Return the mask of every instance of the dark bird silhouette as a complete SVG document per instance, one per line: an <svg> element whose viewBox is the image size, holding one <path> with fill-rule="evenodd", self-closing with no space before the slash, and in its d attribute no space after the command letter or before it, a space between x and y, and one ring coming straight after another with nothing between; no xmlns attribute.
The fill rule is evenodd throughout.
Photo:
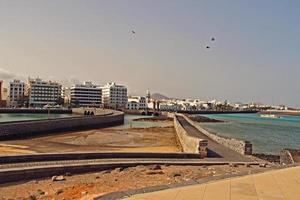
<svg viewBox="0 0 300 200"><path fill-rule="evenodd" d="M206 49L210 49L210 46L206 46Z"/></svg>
<svg viewBox="0 0 300 200"><path fill-rule="evenodd" d="M211 41L215 41L215 38L213 37L212 36Z"/></svg>
<svg viewBox="0 0 300 200"><path fill-rule="evenodd" d="M133 35L134 34L137 33L133 30L131 31Z"/></svg>

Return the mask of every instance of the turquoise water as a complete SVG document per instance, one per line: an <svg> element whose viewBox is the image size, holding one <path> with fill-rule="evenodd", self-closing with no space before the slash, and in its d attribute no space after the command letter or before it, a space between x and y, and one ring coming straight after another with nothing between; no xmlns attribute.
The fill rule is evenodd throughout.
<svg viewBox="0 0 300 200"><path fill-rule="evenodd" d="M282 118L272 119L265 118L261 118L259 114L215 114L211 115L202 115L207 117L226 121L226 123L201 123L204 128L212 132L218 133L220 135L251 141L253 145L254 152L259 153L268 153L275 154L279 153L281 149L286 148L295 148L300 149L300 116L282 116Z"/></svg>
<svg viewBox="0 0 300 200"><path fill-rule="evenodd" d="M152 116L135 115L131 115L125 114L124 121L124 125L114 127L112 127L117 129L128 128L140 128L157 127L164 127L172 125L172 121L170 125L170 122L158 121L133 121L134 119L143 118L151 118Z"/></svg>
<svg viewBox="0 0 300 200"><path fill-rule="evenodd" d="M6 114L0 114L0 122L20 121L29 120L35 120L46 119L48 118L48 114L35 114L29 113L31 114L25 113L8 113ZM75 116L71 114L51 114L50 113L49 118L53 119L54 118L62 118Z"/></svg>

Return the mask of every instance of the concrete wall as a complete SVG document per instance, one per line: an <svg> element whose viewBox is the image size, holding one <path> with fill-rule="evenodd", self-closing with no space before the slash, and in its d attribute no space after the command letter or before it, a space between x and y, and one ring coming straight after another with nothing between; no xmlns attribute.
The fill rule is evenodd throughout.
<svg viewBox="0 0 300 200"><path fill-rule="evenodd" d="M48 113L49 110L44 108L42 109L38 109L22 108L0 108L0 113ZM51 108L50 111L50 113L67 114L72 114L72 110L70 109Z"/></svg>
<svg viewBox="0 0 300 200"><path fill-rule="evenodd" d="M105 152L101 153L95 152L78 152L74 153L66 153L32 154L28 155L6 156L0 156L0 164L17 163L32 162L51 161L70 160L74 160L97 159L107 159L126 158L130 158L134 159L139 158L156 158L175 159L173 160L180 159L189 159L187 158L194 159L199 158L198 154L184 153L163 153L141 152Z"/></svg>
<svg viewBox="0 0 300 200"><path fill-rule="evenodd" d="M232 138L228 138L222 137L218 135L210 133L206 130L201 127L199 123L195 122L186 116L184 115L180 115L182 116L191 124L198 129L198 130L218 143L223 145L235 151L244 155L251 155L252 153L252 145L249 141L245 141Z"/></svg>
<svg viewBox="0 0 300 200"><path fill-rule="evenodd" d="M27 121L17 122L9 122L0 124L0 140L9 139L15 139L37 135L67 131L80 130L95 128L112 126L116 125L120 125L124 123L124 114L121 112L115 111L114 114L102 116L85 116L65 118L56 119L38 120Z"/></svg>
<svg viewBox="0 0 300 200"><path fill-rule="evenodd" d="M190 153L196 153L200 154L200 158L208 157L207 156L207 140L205 140L198 138L190 136L182 126L179 122L176 116L174 116L174 127L176 131L178 141L180 144L182 148L183 152Z"/></svg>

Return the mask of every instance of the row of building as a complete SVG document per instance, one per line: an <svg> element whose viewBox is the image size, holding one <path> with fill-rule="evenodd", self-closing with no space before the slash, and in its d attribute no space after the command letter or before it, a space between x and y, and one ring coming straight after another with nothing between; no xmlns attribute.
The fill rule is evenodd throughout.
<svg viewBox="0 0 300 200"><path fill-rule="evenodd" d="M127 89L125 86L119 85L113 82L101 86L94 84L91 82L85 82L82 84L77 84L70 87L63 87L60 83L52 81L45 81L39 78L31 79L29 78L27 82L16 80L9 82L8 89L2 88L3 85L1 81L1 94L0 99L2 107L34 107L57 106L66 105L80 107L98 107L121 108L125 108L127 104Z"/></svg>
<svg viewBox="0 0 300 200"><path fill-rule="evenodd" d="M0 88L2 92L0 94L0 107L43 107L47 106L56 107L66 106L75 107L102 107L116 109L142 110L149 109L168 111L198 111L221 110L242 110L257 109L261 110L270 108L270 106L254 103L247 104L222 102L217 100L205 101L198 99L162 99L158 100L152 99L148 90L145 97L141 96L128 96L127 88L122 85L118 85L113 82L100 86L91 82L85 82L82 84L76 84L70 87L63 87L60 83L52 81L45 81L39 78L31 79L29 78L26 83L19 80L14 80L8 83L8 89L2 87L4 82L0 81ZM276 109L286 109L285 105L284 106L276 107Z"/></svg>

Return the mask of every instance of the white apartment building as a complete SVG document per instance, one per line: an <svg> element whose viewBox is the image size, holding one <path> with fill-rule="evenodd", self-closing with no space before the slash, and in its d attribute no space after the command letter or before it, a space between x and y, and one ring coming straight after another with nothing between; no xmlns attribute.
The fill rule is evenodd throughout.
<svg viewBox="0 0 300 200"><path fill-rule="evenodd" d="M37 79L28 79L28 82L25 87L25 95L27 95L29 100L29 106L32 107L42 107L46 105L54 105L61 104L61 95L62 85L56 82L50 81L44 81L39 78L35 78Z"/></svg>
<svg viewBox="0 0 300 200"><path fill-rule="evenodd" d="M126 87L121 85L117 85L116 83L112 82L113 83L108 83L101 87L102 91L102 102L104 107L113 108L117 109L118 108L125 108L127 103L127 89Z"/></svg>
<svg viewBox="0 0 300 200"><path fill-rule="evenodd" d="M81 107L100 107L102 102L102 91L100 86L96 85L91 82L84 82L84 84L77 84L71 87L70 90L70 101L72 106Z"/></svg>
<svg viewBox="0 0 300 200"><path fill-rule="evenodd" d="M24 102L25 98L24 94L25 88L25 83L19 80L14 80L10 82L9 83L8 90L9 88L8 95L8 106L11 107L15 107L22 106L22 105Z"/></svg>
<svg viewBox="0 0 300 200"><path fill-rule="evenodd" d="M147 107L146 101L146 97L136 96L132 96L128 98L128 101L126 105L126 109L133 110L145 110Z"/></svg>

